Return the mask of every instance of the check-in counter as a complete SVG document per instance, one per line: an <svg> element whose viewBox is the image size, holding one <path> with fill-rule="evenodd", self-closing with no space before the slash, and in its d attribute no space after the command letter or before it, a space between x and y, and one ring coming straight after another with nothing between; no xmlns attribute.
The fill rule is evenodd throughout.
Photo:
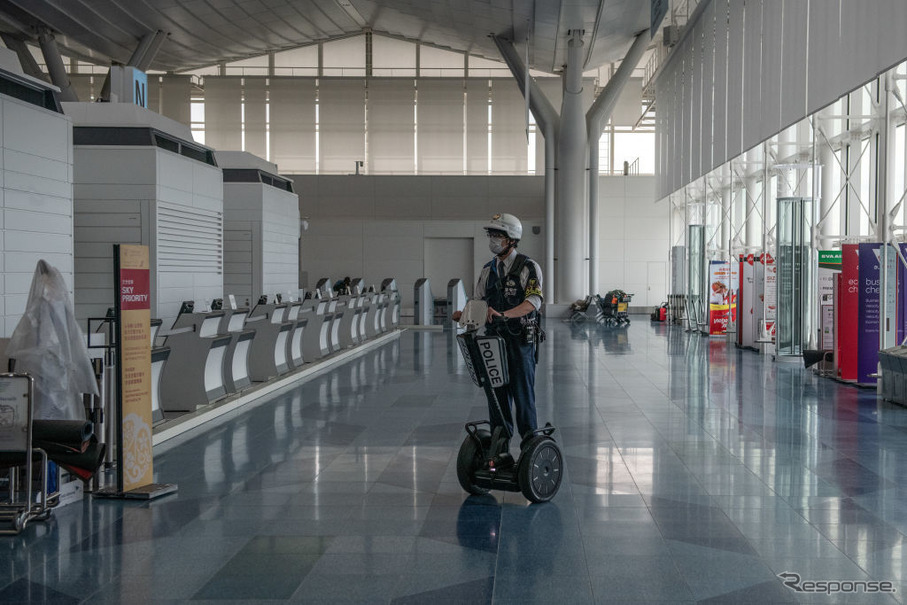
<svg viewBox="0 0 907 605"><path fill-rule="evenodd" d="M161 388L161 379L164 366L168 359L170 354L170 347L156 347L151 349L151 395L152 417L152 423L161 422L164 418L160 394Z"/></svg>
<svg viewBox="0 0 907 605"><path fill-rule="evenodd" d="M225 309L219 328L219 333L232 336L225 355L224 372L225 387L228 393L236 393L251 385L249 362L252 342L256 333L254 329L246 329L245 324L249 314L249 309L244 307L236 309Z"/></svg>
<svg viewBox="0 0 907 605"><path fill-rule="evenodd" d="M164 418L160 397L160 386L163 367L169 357L170 350L169 347L161 347L156 345L158 334L162 325L162 319L150 319L151 371L151 393L152 423L161 422Z"/></svg>
<svg viewBox="0 0 907 605"><path fill-rule="evenodd" d="M333 281L328 277L324 277L319 279L316 283L315 291L320 294L320 298L332 298L334 294L333 289Z"/></svg>
<svg viewBox="0 0 907 605"><path fill-rule="evenodd" d="M399 325L401 308L401 299L398 291L391 291L386 293L387 299L387 305L382 319L383 331L389 331L394 329Z"/></svg>
<svg viewBox="0 0 907 605"><path fill-rule="evenodd" d="M369 293L365 296L368 301L368 305L363 313L365 334L365 339L371 339L377 337L382 331L381 320L386 303L384 294Z"/></svg>
<svg viewBox="0 0 907 605"><path fill-rule="evenodd" d="M346 304L341 302L336 299L327 300L327 312L325 316L325 321L328 322L328 315L330 315L329 330L328 329L329 349L330 353L339 351L342 347L340 339L340 326L345 310Z"/></svg>
<svg viewBox="0 0 907 605"><path fill-rule="evenodd" d="M343 309L339 322L337 339L340 349L354 346L359 343L358 333L361 310L358 306L359 302L359 297L342 296L338 299L337 303L338 307Z"/></svg>
<svg viewBox="0 0 907 605"><path fill-rule="evenodd" d="M287 354L288 362L292 369L301 368L304 362L303 341L304 335L312 312L310 307L306 309L301 301L287 302L287 313L286 320L294 324L290 336L287 340L288 349Z"/></svg>
<svg viewBox="0 0 907 605"><path fill-rule="evenodd" d="M388 295L384 293L378 294L379 308L377 320L378 324L378 331L385 334L388 330L388 315L389 299Z"/></svg>
<svg viewBox="0 0 907 605"><path fill-rule="evenodd" d="M358 297L358 305L359 310L357 330L357 341L361 343L368 339L367 329L367 319L368 311L372 305L371 298L361 293Z"/></svg>
<svg viewBox="0 0 907 605"><path fill-rule="evenodd" d="M290 369L287 354L288 347L287 342L294 326L293 322L284 321L287 305L282 303L260 303L255 306L246 322L247 327L255 330L256 334L252 340L249 361L250 377L253 382L263 382L280 375L287 373Z"/></svg>
<svg viewBox="0 0 907 605"><path fill-rule="evenodd" d="M207 313L181 313L174 324L174 328L162 334L165 339L163 345L170 348L170 355L161 372L160 395L161 408L165 412L191 412L226 395L224 380L224 362L226 350L232 338L218 334L218 329L223 313L219 311Z"/></svg>
<svg viewBox="0 0 907 605"><path fill-rule="evenodd" d="M382 281L381 288L381 292L387 295L388 299L388 306L386 310L386 315L384 319L385 327L385 331L395 329L399 326L401 313L402 301L395 278L387 278Z"/></svg>
<svg viewBox="0 0 907 605"><path fill-rule="evenodd" d="M308 314L308 324L303 335L303 358L310 362L321 358L330 353L330 328L334 316L327 311L329 301L313 299L303 301L303 312Z"/></svg>

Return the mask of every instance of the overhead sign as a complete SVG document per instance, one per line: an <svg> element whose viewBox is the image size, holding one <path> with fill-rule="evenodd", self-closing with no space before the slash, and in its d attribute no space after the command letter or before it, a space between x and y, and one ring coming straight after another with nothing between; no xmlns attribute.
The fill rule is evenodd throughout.
<svg viewBox="0 0 907 605"><path fill-rule="evenodd" d="M668 11L669 0L651 0L651 12L650 35L653 39L657 32L662 20Z"/></svg>
<svg viewBox="0 0 907 605"><path fill-rule="evenodd" d="M131 103L146 108L148 107L148 78L146 73L134 67L128 66L111 66L110 71L111 93L110 102Z"/></svg>

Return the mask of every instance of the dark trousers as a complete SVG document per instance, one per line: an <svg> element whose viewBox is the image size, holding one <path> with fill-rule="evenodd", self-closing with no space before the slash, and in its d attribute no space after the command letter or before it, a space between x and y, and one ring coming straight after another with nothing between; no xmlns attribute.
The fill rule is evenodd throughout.
<svg viewBox="0 0 907 605"><path fill-rule="evenodd" d="M503 420L494 408L489 410L492 426L506 426L510 433L515 435L512 409L515 410L517 432L523 438L537 428L537 421L534 390L536 365L533 345L524 344L521 337L504 336L508 362L509 384L494 390L503 414Z"/></svg>

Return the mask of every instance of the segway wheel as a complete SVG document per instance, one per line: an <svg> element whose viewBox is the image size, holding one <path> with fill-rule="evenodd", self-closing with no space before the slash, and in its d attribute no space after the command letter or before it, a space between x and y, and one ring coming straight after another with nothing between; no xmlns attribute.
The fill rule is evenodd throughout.
<svg viewBox="0 0 907 605"><path fill-rule="evenodd" d="M549 437L543 436L536 436L531 439L522 452L518 472L518 479L523 496L533 503L547 502L557 494L561 483L563 472L563 458L557 443Z"/></svg>
<svg viewBox="0 0 907 605"><path fill-rule="evenodd" d="M486 495L490 490L477 486L474 481L475 472L484 466L485 462L482 457L482 451L478 446L472 436L467 435L460 448L457 459L457 478L463 490L473 495ZM490 432L483 429L478 429L477 434L486 452L490 446L491 438Z"/></svg>

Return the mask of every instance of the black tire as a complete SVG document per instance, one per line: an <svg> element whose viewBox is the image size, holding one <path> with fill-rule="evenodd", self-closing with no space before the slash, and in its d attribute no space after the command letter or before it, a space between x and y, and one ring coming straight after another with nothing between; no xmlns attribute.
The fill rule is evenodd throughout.
<svg viewBox="0 0 907 605"><path fill-rule="evenodd" d="M533 503L547 502L555 496L559 489L563 476L563 458L557 443L549 437L543 436L536 436L531 439L521 453L518 475L519 483L523 496Z"/></svg>
<svg viewBox="0 0 907 605"><path fill-rule="evenodd" d="M476 496L488 494L489 490L475 485L474 480L475 472L484 466L485 462L482 458L482 453L472 436L467 435L460 448L457 459L457 478L464 491ZM490 445L491 437L490 432L484 429L478 429L477 434L486 452Z"/></svg>

